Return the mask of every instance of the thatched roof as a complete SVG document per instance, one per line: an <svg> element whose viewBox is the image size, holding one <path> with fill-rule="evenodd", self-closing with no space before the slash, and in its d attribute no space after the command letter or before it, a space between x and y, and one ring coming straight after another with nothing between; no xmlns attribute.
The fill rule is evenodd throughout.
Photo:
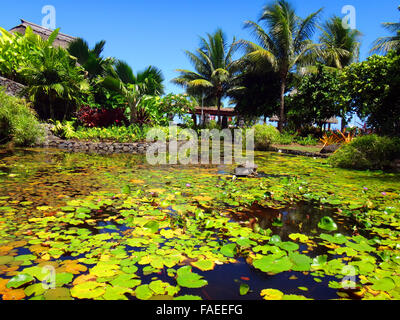
<svg viewBox="0 0 400 320"><path fill-rule="evenodd" d="M339 122L337 118L335 117L331 117L333 118L330 118L324 121L325 124L338 124ZM279 117L277 116L272 116L269 120L272 122L279 122Z"/></svg>
<svg viewBox="0 0 400 320"><path fill-rule="evenodd" d="M221 108L220 110L220 114L221 116L225 116L232 117L237 115L237 114L234 108ZM203 107L203 110L204 114L208 114L212 116L218 116L218 108L216 107ZM200 106L195 108L195 114L200 115L202 114L202 106L201 108Z"/></svg>
<svg viewBox="0 0 400 320"><path fill-rule="evenodd" d="M53 31L53 30L48 29L36 24L21 19L21 24L11 29L10 32L17 32L25 35L25 31L28 26L31 27L34 33L40 35L46 41ZM69 43L70 43L75 40L76 40L76 38L65 34L59 33L55 41L54 40L54 45L63 47L64 48L68 47Z"/></svg>

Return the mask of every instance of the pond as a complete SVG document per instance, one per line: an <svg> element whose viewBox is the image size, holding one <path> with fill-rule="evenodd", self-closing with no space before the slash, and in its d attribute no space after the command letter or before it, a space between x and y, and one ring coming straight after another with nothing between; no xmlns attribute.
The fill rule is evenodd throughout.
<svg viewBox="0 0 400 320"><path fill-rule="evenodd" d="M115 300L138 299L143 300L202 299L206 300L277 299L400 299L400 174L332 169L324 160L274 153L257 153L255 159L261 173L257 178L234 179L231 174L235 167L223 166L149 166L143 156L126 154L104 155L64 152L55 150L26 149L0 152L0 300L53 300L78 299Z"/></svg>

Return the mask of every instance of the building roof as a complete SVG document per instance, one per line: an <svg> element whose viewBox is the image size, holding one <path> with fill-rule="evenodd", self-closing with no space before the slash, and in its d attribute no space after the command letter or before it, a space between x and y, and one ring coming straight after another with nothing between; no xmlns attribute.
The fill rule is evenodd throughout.
<svg viewBox="0 0 400 320"><path fill-rule="evenodd" d="M323 123L330 124L337 124L339 123L337 118L335 117L333 117L328 119ZM277 116L272 116L269 120L272 122L279 122L279 117Z"/></svg>
<svg viewBox="0 0 400 320"><path fill-rule="evenodd" d="M237 115L237 114L234 108L221 108L220 110L220 114L221 116L225 116L232 117ZM203 110L204 114L208 114L212 116L218 116L218 108L216 107L203 107ZM195 114L200 115L202 114L202 107L199 106L195 108Z"/></svg>
<svg viewBox="0 0 400 320"><path fill-rule="evenodd" d="M23 34L24 34L26 29L28 26L32 28L32 31L36 34L40 35L43 39L47 40L53 31L53 30L45 28L39 25L29 22L25 20L21 19L21 24L11 29L10 32L17 32ZM60 46L65 48L73 41L77 39L76 37L73 37L65 34L59 33L55 41L54 42L55 45Z"/></svg>

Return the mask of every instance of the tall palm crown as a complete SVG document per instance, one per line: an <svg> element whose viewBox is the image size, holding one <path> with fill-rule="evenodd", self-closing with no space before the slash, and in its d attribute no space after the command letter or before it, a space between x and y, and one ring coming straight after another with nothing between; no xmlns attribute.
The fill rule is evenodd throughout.
<svg viewBox="0 0 400 320"><path fill-rule="evenodd" d="M195 71L181 69L175 70L181 74L171 82L183 86L186 90L188 94L198 97L204 97L207 105L217 104L219 115L222 104L222 99L226 97L231 87L231 79L237 70L233 56L236 50L236 39L234 38L231 44L227 43L226 36L220 28L213 34L207 34L206 38L200 37L200 46L195 52L185 51L187 56L195 68ZM220 124L223 119L219 116Z"/></svg>
<svg viewBox="0 0 400 320"><path fill-rule="evenodd" d="M373 53L381 53L386 54L390 51L394 50L395 51L400 52L400 22L388 22L382 24L384 28L394 35L393 36L383 37L378 39L374 42L373 47L371 51ZM400 12L400 7L399 5L398 9Z"/></svg>
<svg viewBox="0 0 400 320"><path fill-rule="evenodd" d="M361 33L357 30L352 30L352 29L343 27L342 20L339 16L334 16L322 25L322 33L319 39L321 45L320 50L320 55L324 64L329 67L341 69L350 64L357 61L359 57L360 42L359 40Z"/></svg>
<svg viewBox="0 0 400 320"><path fill-rule="evenodd" d="M279 74L281 83L280 102L280 118L278 126L279 130L283 130L283 125L285 121L285 103L284 98L289 74L295 71L299 66L311 64L312 53L317 50L318 45L313 43L310 39L314 34L316 27L317 18L322 9L310 15L304 19L297 16L292 5L285 0L280 0L265 6L259 22L263 23L266 27L267 31L264 30L262 26L252 21L246 21L245 26L250 29L258 44L244 40L240 41L245 47L247 51L246 58L252 60L261 66L265 66L266 63L272 66L275 71Z"/></svg>
<svg viewBox="0 0 400 320"><path fill-rule="evenodd" d="M87 71L89 79L92 80L99 76L105 76L113 63L115 59L109 58L103 58L101 55L104 49L106 41L101 41L95 44L94 48L90 49L88 44L84 39L79 38L70 43L67 50L73 56L77 58L77 62Z"/></svg>

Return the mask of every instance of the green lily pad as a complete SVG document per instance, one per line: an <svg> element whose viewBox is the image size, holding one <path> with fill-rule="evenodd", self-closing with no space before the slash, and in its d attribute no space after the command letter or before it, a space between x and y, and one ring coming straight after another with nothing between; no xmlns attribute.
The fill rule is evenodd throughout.
<svg viewBox="0 0 400 320"><path fill-rule="evenodd" d="M28 297L32 295L37 296L39 296L43 294L46 290L43 285L42 283L38 283L31 285L24 289L25 295Z"/></svg>
<svg viewBox="0 0 400 320"><path fill-rule="evenodd" d="M11 288L16 289L21 287L34 281L34 279L31 275L27 274L19 274L10 279L6 286L7 288Z"/></svg>
<svg viewBox="0 0 400 320"><path fill-rule="evenodd" d="M318 227L321 229L329 231L334 231L338 229L337 225L331 217L326 216L321 219L322 220L318 223Z"/></svg>
<svg viewBox="0 0 400 320"><path fill-rule="evenodd" d="M339 233L338 233L333 236L328 234L320 234L320 238L329 242L337 244L343 244L347 242L347 238L341 234Z"/></svg>
<svg viewBox="0 0 400 320"><path fill-rule="evenodd" d="M236 244L232 243L233 244L228 244L223 246L220 250L222 254L228 257L234 258L233 257L235 256L236 252Z"/></svg>
<svg viewBox="0 0 400 320"><path fill-rule="evenodd" d="M389 291L395 288L396 286L395 282L390 278L388 277L384 277L386 278L379 279L375 281L373 281L373 285L370 287L374 290L381 291Z"/></svg>
<svg viewBox="0 0 400 320"><path fill-rule="evenodd" d="M290 254L289 252L289 257L293 264L292 270L295 271L300 271L302 272L309 271L311 266L312 260L311 258L303 254L301 254L297 252L291 252Z"/></svg>
<svg viewBox="0 0 400 320"><path fill-rule="evenodd" d="M200 288L208 284L207 280L202 279L203 277L197 274L192 272L192 268L189 266L184 266L177 270L177 282L179 286L190 288Z"/></svg>
<svg viewBox="0 0 400 320"><path fill-rule="evenodd" d="M159 223L155 221L151 221L147 223L142 227L146 230L150 231L152 233L157 233L157 232L159 229Z"/></svg>
<svg viewBox="0 0 400 320"><path fill-rule="evenodd" d="M51 289L45 292L44 295L45 300L73 300L73 298L71 296L70 290L66 288L54 288L56 289Z"/></svg>
<svg viewBox="0 0 400 320"><path fill-rule="evenodd" d="M259 269L264 272L273 273L278 273L291 270L292 266L293 268L293 264L291 261L288 256L282 257L277 257L273 255L269 255L271 256L265 256L260 259L256 260L253 261L253 266L258 269Z"/></svg>
<svg viewBox="0 0 400 320"><path fill-rule="evenodd" d="M240 291L240 295L242 295L242 296L247 294L249 292L250 288L248 284L243 284L243 282L240 286L239 293Z"/></svg>
<svg viewBox="0 0 400 320"><path fill-rule="evenodd" d="M112 287L113 286L107 286L104 294L102 297L106 300L116 301L117 300L128 300L128 298L126 296L127 293L131 293L132 291L129 289L125 287L120 287L116 286Z"/></svg>
<svg viewBox="0 0 400 320"><path fill-rule="evenodd" d="M209 260L198 260L198 261L191 263L191 265L203 271L209 271L214 269L215 265L215 263Z"/></svg>
<svg viewBox="0 0 400 320"><path fill-rule="evenodd" d="M77 285L72 288L71 291L71 295L76 298L81 299L91 299L96 298L102 296L105 292L105 284L92 281L88 281Z"/></svg>
<svg viewBox="0 0 400 320"><path fill-rule="evenodd" d="M124 288L133 288L140 285L141 284L141 280L136 278L138 277L134 274L120 274L122 275L118 275L115 279L110 282L113 286L116 286Z"/></svg>
<svg viewBox="0 0 400 320"><path fill-rule="evenodd" d="M148 300L153 296L153 292L152 291L149 287L148 285L142 285L138 287L137 287L135 291L135 296L136 294L137 299L144 300Z"/></svg>

